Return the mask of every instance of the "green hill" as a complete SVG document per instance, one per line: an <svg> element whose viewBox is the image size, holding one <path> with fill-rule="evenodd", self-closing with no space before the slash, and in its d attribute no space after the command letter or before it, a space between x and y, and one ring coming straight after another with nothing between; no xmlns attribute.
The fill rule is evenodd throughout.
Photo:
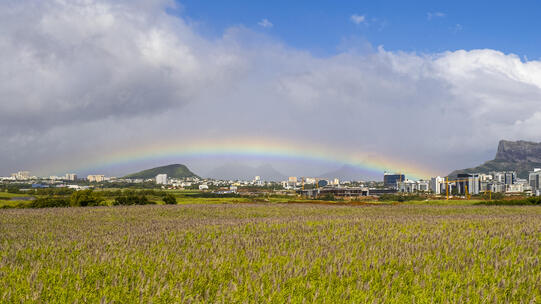
<svg viewBox="0 0 541 304"><path fill-rule="evenodd" d="M170 164L172 165L163 166L150 169L127 175L123 178L140 179L146 179L155 178L159 174L167 174L168 178L180 178L195 177L199 177L189 170L185 165L179 164Z"/></svg>

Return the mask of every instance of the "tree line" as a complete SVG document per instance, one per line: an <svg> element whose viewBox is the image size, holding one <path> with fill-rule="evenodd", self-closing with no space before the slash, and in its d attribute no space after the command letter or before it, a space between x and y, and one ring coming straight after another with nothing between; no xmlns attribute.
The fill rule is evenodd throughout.
<svg viewBox="0 0 541 304"><path fill-rule="evenodd" d="M22 203L19 207L41 208L54 207L76 207L99 206L103 206L108 205L106 201L106 197L109 197L110 193L98 192L91 189L87 190L73 191L69 197L56 195L52 194L44 197L40 197L32 201L28 204ZM148 196L150 192L144 191L139 191L128 190L124 191L114 191L115 196L112 205L141 205L156 204L157 202L149 199ZM163 191L162 191L157 193L158 195L165 204L177 204L176 197ZM156 193L152 192L150 193L153 195Z"/></svg>

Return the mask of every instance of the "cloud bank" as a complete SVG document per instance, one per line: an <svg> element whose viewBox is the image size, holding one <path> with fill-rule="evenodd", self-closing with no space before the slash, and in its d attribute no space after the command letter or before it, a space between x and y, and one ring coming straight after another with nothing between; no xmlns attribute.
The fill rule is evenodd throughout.
<svg viewBox="0 0 541 304"><path fill-rule="evenodd" d="M369 52L358 52L353 48L330 57L316 57L308 52L290 47L259 33L240 27L228 28L218 40L205 37L183 18L166 12L174 9L174 3L166 1L22 1L0 2L0 143L0 176L19 169L27 169L39 174L50 174L50 168L68 169L84 158L94 158L97 164L109 153L126 146L144 145L159 139L183 142L196 138L220 138L246 135L322 143L346 149L379 153L432 168L434 172L445 174L456 168L469 167L492 157L499 138L541 141L541 61L522 61L518 56L488 49L452 51L434 54L422 54L388 51L381 47Z"/></svg>

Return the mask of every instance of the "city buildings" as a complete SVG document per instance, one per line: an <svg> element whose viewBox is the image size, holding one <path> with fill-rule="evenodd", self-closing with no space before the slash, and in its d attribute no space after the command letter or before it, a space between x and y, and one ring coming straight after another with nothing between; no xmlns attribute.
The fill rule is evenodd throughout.
<svg viewBox="0 0 541 304"><path fill-rule="evenodd" d="M11 177L16 180L26 180L30 179L30 175L29 171L19 171L19 172L11 174Z"/></svg>

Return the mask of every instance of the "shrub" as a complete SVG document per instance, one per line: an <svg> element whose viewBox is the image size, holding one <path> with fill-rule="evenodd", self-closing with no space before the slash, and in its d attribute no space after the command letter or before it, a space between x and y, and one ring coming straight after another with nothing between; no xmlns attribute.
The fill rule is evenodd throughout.
<svg viewBox="0 0 541 304"><path fill-rule="evenodd" d="M384 194L379 197L379 201L393 201L402 202L416 200L423 200L427 198L416 194L412 194L408 195L404 194Z"/></svg>
<svg viewBox="0 0 541 304"><path fill-rule="evenodd" d="M103 198L92 190L80 190L82 191L77 191L73 192L70 198L70 206L96 206L100 205L103 201Z"/></svg>
<svg viewBox="0 0 541 304"><path fill-rule="evenodd" d="M113 205L143 205L152 204L155 202L151 202L144 194L139 194L135 192L125 192L123 195L116 197L114 202Z"/></svg>
<svg viewBox="0 0 541 304"><path fill-rule="evenodd" d="M50 197L39 198L31 202L28 206L31 208L39 208L58 207L66 207L70 206L70 204L69 200L65 198L49 196Z"/></svg>
<svg viewBox="0 0 541 304"><path fill-rule="evenodd" d="M177 200L176 199L172 194L165 194L163 197L163 202L166 204L177 204Z"/></svg>

